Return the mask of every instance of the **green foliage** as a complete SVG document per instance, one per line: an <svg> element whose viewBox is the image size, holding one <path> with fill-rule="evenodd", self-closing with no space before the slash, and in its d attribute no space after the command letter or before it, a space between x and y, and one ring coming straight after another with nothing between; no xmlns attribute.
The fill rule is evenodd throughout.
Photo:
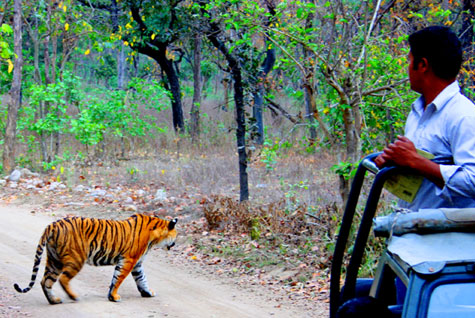
<svg viewBox="0 0 475 318"><path fill-rule="evenodd" d="M13 55L13 51L11 51L10 46L6 39L4 38L10 36L13 32L12 27L7 24L2 24L0 27L0 58L6 60L10 59Z"/></svg>
<svg viewBox="0 0 475 318"><path fill-rule="evenodd" d="M339 164L333 165L331 169L338 175L339 175L345 178L345 180L349 180L355 176L356 172L356 168L358 167L359 163L360 162L355 163L345 162L340 162Z"/></svg>
<svg viewBox="0 0 475 318"><path fill-rule="evenodd" d="M61 157L57 156L56 155L55 159L49 162L42 162L44 171L53 171L57 169L57 167L61 167L59 169L61 175L64 171L64 168L60 165L66 161Z"/></svg>
<svg viewBox="0 0 475 318"><path fill-rule="evenodd" d="M406 77L407 36L400 23L416 28L431 24L446 24L460 30L460 3L452 2L442 5L426 0L408 5L408 10L403 10L397 1L385 16L376 16L377 26L369 33L369 23L375 9L375 3L344 0L337 6L331 1L309 2L303 1L277 2L274 16L263 4L256 1L212 0L204 4L205 14L199 3L125 0L117 3L121 13L118 27L111 24L110 12L92 7L104 1L92 1L88 7L68 0L52 3L40 1L24 6L23 14L31 29L25 28L25 38L33 40L24 42L23 102L18 123L20 141L28 145L27 155L39 152L38 139L58 134L72 136L84 145L92 146L105 142L136 138L142 141L167 130L156 122L156 114L166 109L170 98L155 77L166 82L156 61L146 58L131 50L141 46L157 47L158 43L173 43L164 53L177 69L186 86L182 90L187 98L191 93L191 40L197 31L204 37L210 21L222 30L219 36L230 53L236 56L242 69L247 105L254 87L260 79L258 74L268 48L275 48L277 60L272 77L265 84L270 96L283 97L293 113L304 112L305 95L301 83L310 76L317 109L335 142L336 150L346 144L344 114L348 109L358 110L362 118L359 132L363 154L380 148L402 132L409 102L415 97L407 84L365 95L368 90L382 88ZM311 124L319 136L314 141L300 134L297 138L277 142L267 138L260 158L268 170L273 170L284 145L300 148L311 154L329 142L321 133L322 125ZM49 85L40 84L44 76L44 43L39 42L39 83L32 84L35 67L33 39L36 34L41 41L48 35L58 40L54 66L59 80ZM6 92L11 81L12 27L4 23L0 28L0 94ZM223 68L223 57L203 41L201 68L203 78L210 84L230 75L220 72ZM231 125L202 111L202 134L216 144L221 142L223 134L229 134ZM143 79L132 78L126 91L113 90L117 76L117 49L124 49L128 56L128 72ZM208 96L207 105L222 99L214 85L205 85L202 91ZM333 169L339 174L350 177L351 167L341 162ZM4 127L7 106L2 103L0 129ZM134 20L133 13L138 15L146 27L147 32ZM344 88L343 94L333 87L335 83ZM333 70L333 83L329 82L328 70ZM6 22L12 12L3 12ZM471 80L473 71L468 70L466 76ZM341 99L345 93L350 100ZM50 54L54 47L50 41ZM356 106L350 103L357 98Z"/></svg>
<svg viewBox="0 0 475 318"><path fill-rule="evenodd" d="M12 28L6 24L2 24L0 27L0 93L4 91L7 86L5 84L11 82L11 77L13 66L12 57L14 56L14 52L12 51L10 43L12 42L11 36L13 32Z"/></svg>
<svg viewBox="0 0 475 318"><path fill-rule="evenodd" d="M261 156L261 162L265 163L267 172L268 171L270 171L274 170L274 165L275 165L277 161L276 160L278 156L277 151L279 150L279 146L277 142L274 143L272 140L268 139L267 138L264 142L262 149Z"/></svg>
<svg viewBox="0 0 475 318"><path fill-rule="evenodd" d="M252 240L258 240L261 236L261 231L260 220L259 218L255 218L250 221L250 236Z"/></svg>
<svg viewBox="0 0 475 318"><path fill-rule="evenodd" d="M166 108L164 101L168 96L164 89L154 81L148 82L138 79L134 79L130 84L129 90L125 91L119 90L102 92L94 91L94 95L90 96L86 104L81 103L79 107L80 112L76 118L71 119L71 128L70 132L82 143L88 145L93 145L98 143L103 140L105 135L115 138L140 137L146 137L148 133L162 131L157 125L151 115L142 115L138 107L146 102L146 107L158 112Z"/></svg>
<svg viewBox="0 0 475 318"><path fill-rule="evenodd" d="M66 100L68 92L67 88L64 82L59 82L46 85L32 85L29 90L30 98L30 103L31 107L23 109L28 116L26 121L19 127L28 127L28 129L40 135L44 133L50 134L54 132L63 132L69 120L69 116L66 113L68 105ZM36 117L36 109L42 108L45 113L39 118Z"/></svg>
<svg viewBox="0 0 475 318"><path fill-rule="evenodd" d="M96 145L107 138L111 140L117 139L132 138L146 139L150 136L167 130L157 125L155 115L168 107L169 94L155 81L147 81L139 79L133 79L129 84L129 90L110 90L93 88L86 91L78 85L82 79L66 72L63 80L47 85L32 84L26 91L29 103L24 105L20 111L18 125L20 132L20 140L28 144L28 149L33 152L39 152L38 145L41 139L54 134L71 135L84 145ZM44 169L48 170L62 162L60 157L56 157L53 161L44 163ZM142 113L142 108L151 110L147 115Z"/></svg>

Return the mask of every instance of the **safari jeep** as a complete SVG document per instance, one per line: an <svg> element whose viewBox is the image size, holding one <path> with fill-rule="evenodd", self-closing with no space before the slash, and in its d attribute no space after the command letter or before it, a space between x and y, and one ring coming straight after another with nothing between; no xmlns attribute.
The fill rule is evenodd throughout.
<svg viewBox="0 0 475 318"><path fill-rule="evenodd" d="M335 318L339 309L346 304L358 302L358 300L369 296L384 307L392 317L413 318L448 318L475 317L475 209L430 209L413 212L395 212L387 216L375 217L378 202L385 182L401 175L409 174L412 172L399 167L389 167L379 170L372 160L379 154L372 154L363 159L358 168L355 176L342 220L332 262L330 294L330 317ZM359 278L358 274L367 241L372 227L375 235L387 237L387 248L378 261L378 267L374 278ZM344 269L343 262L356 208L367 170L375 174L358 230L348 265ZM341 283L341 275L343 268L347 274L342 288Z"/></svg>

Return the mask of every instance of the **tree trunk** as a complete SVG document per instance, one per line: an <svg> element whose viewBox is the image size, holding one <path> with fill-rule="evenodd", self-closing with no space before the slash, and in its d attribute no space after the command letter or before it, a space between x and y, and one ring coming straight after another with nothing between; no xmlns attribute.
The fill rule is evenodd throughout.
<svg viewBox="0 0 475 318"><path fill-rule="evenodd" d="M267 48L266 53L266 58L263 63L262 68L258 76L257 81L257 85L254 94L253 117L255 121L252 128L253 132L253 137L258 145L263 145L265 137L264 134L263 111L263 102L265 93L265 89L264 84L267 76L272 69L275 63L275 49L270 47L268 42L266 40L265 43ZM273 0L266 0L265 2L270 16L266 24L269 27L272 23L272 21L275 16L276 12L275 10L276 6Z"/></svg>
<svg viewBox="0 0 475 318"><path fill-rule="evenodd" d="M166 73L168 85L167 89L171 92L172 96L172 107L173 123L175 132L179 133L184 131L184 119L181 96L181 91L179 79L172 61L166 57L167 45L166 43L157 43L156 47L159 49L152 48L148 46L144 46L136 47L138 52L146 55L154 59L160 66L162 71Z"/></svg>
<svg viewBox="0 0 475 318"><path fill-rule="evenodd" d="M18 111L21 104L21 95L22 73L23 60L22 51L22 19L21 0L14 0L14 20L13 24L14 30L14 51L16 56L14 61L14 65L12 85L10 91L10 101L8 105L8 112L5 135L3 159L3 168L6 173L10 173L14 169L15 165L16 132Z"/></svg>
<svg viewBox="0 0 475 318"><path fill-rule="evenodd" d="M240 190L240 202L247 201L249 198L248 180L247 167L247 158L245 136L246 129L245 124L244 92L243 87L241 72L241 70L237 63L232 68L232 73L234 81L234 93L236 109L236 113L237 129L236 133L239 162Z"/></svg>
<svg viewBox="0 0 475 318"><path fill-rule="evenodd" d="M51 77L52 83L56 83L57 77L56 73L57 65L57 52L58 48L57 41L58 41L57 36L53 36L52 39L52 47L51 68ZM53 159L54 157L59 156L60 146L60 132L61 131L57 130L53 132L53 140L54 138L53 145ZM60 116L59 112L56 112L56 116ZM62 78L62 74L60 74L61 79Z"/></svg>
<svg viewBox="0 0 475 318"><path fill-rule="evenodd" d="M49 52L49 45L50 37L48 36L43 40L44 50L43 58L44 60L44 67L45 87L52 83L52 79L50 73L50 68L51 62ZM40 145L43 157L42 160L45 162L51 162L52 159L50 150L47 145L47 137L44 131L39 132L40 138ZM49 110L49 102L44 101L40 101L40 118L44 118L48 114Z"/></svg>
<svg viewBox="0 0 475 318"><path fill-rule="evenodd" d="M224 93L224 103L222 107L223 110L228 111L229 109L229 79L227 78L223 78L222 81Z"/></svg>
<svg viewBox="0 0 475 318"><path fill-rule="evenodd" d="M36 36L36 40L34 40L34 45L33 43L34 51L34 75L35 83L39 85L42 82L40 68L39 60L40 46L40 42L38 38ZM38 32L37 28L34 32Z"/></svg>
<svg viewBox="0 0 475 318"><path fill-rule="evenodd" d="M346 152L346 157L344 161L351 163L357 163L361 156L361 141L358 127L359 123L358 119L361 117L354 114L360 109L354 110L358 107L351 107L346 105L343 111L343 117L345 130ZM346 202L349 194L350 188L350 180L347 179L347 176L339 175L340 183L340 194L342 198L343 202Z"/></svg>
<svg viewBox="0 0 475 318"><path fill-rule="evenodd" d="M263 106L263 101L265 92L264 83L267 76L272 69L275 63L275 49L271 48L266 51L266 58L263 63L261 72L258 79L256 91L254 97L253 116L255 120L254 132L256 136L255 141L261 146L264 142L264 127L262 110Z"/></svg>
<svg viewBox="0 0 475 318"><path fill-rule="evenodd" d="M40 49L41 41L39 35L37 11L36 7L32 9L32 15L31 19L24 19L24 24L28 33L29 39L32 43L33 51L33 56L34 68L33 77L36 84L41 85L42 81L40 67Z"/></svg>
<svg viewBox="0 0 475 318"><path fill-rule="evenodd" d="M309 126L310 140L313 144L317 137L317 131L315 125L315 117L317 114L315 99L315 87L313 77L314 79L314 69L310 66L304 66L306 70L305 74L307 78L305 81L306 85L304 92L306 109L305 107L306 115ZM310 13L307 17L305 23L305 28L308 29L312 28L313 23L314 19L314 14ZM310 52L306 47L303 47L303 54L304 60L307 60ZM312 2L311 0L307 0L308 4Z"/></svg>
<svg viewBox="0 0 475 318"><path fill-rule="evenodd" d="M190 112L190 132L193 145L199 143L200 129L200 115L201 93L201 38L199 34L195 34L194 43L194 61L193 68L194 90L192 104Z"/></svg>
<svg viewBox="0 0 475 318"><path fill-rule="evenodd" d="M52 48L51 65L51 77L52 83L55 83L57 78L56 74L57 60L57 51L58 47L57 42L57 36L52 36L51 40L52 44Z"/></svg>
<svg viewBox="0 0 475 318"><path fill-rule="evenodd" d="M47 85L52 83L52 78L50 72L51 66L50 68L51 63L49 51L49 46L50 38L48 35L44 40L43 44L44 46L44 66L45 80L45 84Z"/></svg>
<svg viewBox="0 0 475 318"><path fill-rule="evenodd" d="M218 38L218 36L221 32L217 24L210 22L210 26L211 28L207 35L207 36L210 41L224 56L227 61L231 71L232 78L234 82L234 95L236 110L236 114L237 128L236 133L239 163L240 196L240 200L241 202L249 200L248 176L247 171L247 158L245 136L246 129L245 122L244 93L241 70L238 58L234 56Z"/></svg>
<svg viewBox="0 0 475 318"><path fill-rule="evenodd" d="M184 131L184 119L182 103L181 96L181 90L178 76L173 65L172 61L168 60L165 55L165 49L160 51L160 59L159 63L164 70L167 76L168 82L170 86L170 90L172 94L172 105L173 123L175 131L179 133Z"/></svg>
<svg viewBox="0 0 475 318"><path fill-rule="evenodd" d="M253 115L254 121L252 128L251 126L252 131L252 135L251 135L255 142L259 145L263 145L264 141L264 134L263 111L263 97L265 93L263 83L258 83L254 95Z"/></svg>
<svg viewBox="0 0 475 318"><path fill-rule="evenodd" d="M305 101L305 111L307 120L309 125L310 139L313 143L316 139L317 135L315 124L315 117L314 117L317 112L316 111L316 104L313 102L315 98L314 93L314 89L313 85L310 83L305 87L304 91Z"/></svg>
<svg viewBox="0 0 475 318"><path fill-rule="evenodd" d="M122 43L122 41L121 41L118 48L117 49L117 85L118 89L123 89L125 88L126 78L126 64L125 47Z"/></svg>

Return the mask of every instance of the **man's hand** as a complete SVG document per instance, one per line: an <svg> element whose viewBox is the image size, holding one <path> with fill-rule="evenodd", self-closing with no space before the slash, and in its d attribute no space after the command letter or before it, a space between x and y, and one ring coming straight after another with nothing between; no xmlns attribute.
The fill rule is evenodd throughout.
<svg viewBox="0 0 475 318"><path fill-rule="evenodd" d="M415 170L438 186L440 189L444 187L445 183L441 174L439 165L424 157L418 153L413 142L406 137L402 136L398 136L396 141L385 148L382 154L377 157L374 161L376 165L380 168L390 164L397 165L403 167L407 167Z"/></svg>
<svg viewBox="0 0 475 318"><path fill-rule="evenodd" d="M394 164L399 166L406 167L414 168L414 164L417 160L421 160L422 156L418 154L413 142L406 137L402 136L398 136L396 141L385 148L382 154L378 156L375 160L376 165L380 168L386 165L390 164Z"/></svg>

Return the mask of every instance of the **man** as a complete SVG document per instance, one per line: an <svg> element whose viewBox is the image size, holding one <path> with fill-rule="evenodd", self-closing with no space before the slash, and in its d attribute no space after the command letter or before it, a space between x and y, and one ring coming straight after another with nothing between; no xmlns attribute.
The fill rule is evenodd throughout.
<svg viewBox="0 0 475 318"><path fill-rule="evenodd" d="M426 178L412 203L402 202L399 206L413 210L424 208L455 207L461 208L475 207L475 105L468 99L462 95L456 79L462 63L462 52L460 40L448 27L432 26L414 33L409 38L410 51L408 72L411 89L422 95L413 103L412 109L407 119L404 137L398 136L397 140L385 148L382 154L374 160L379 167L389 164L394 164L416 170ZM452 163L438 164L425 158L416 152L416 148L431 153L437 158L451 158Z"/></svg>

